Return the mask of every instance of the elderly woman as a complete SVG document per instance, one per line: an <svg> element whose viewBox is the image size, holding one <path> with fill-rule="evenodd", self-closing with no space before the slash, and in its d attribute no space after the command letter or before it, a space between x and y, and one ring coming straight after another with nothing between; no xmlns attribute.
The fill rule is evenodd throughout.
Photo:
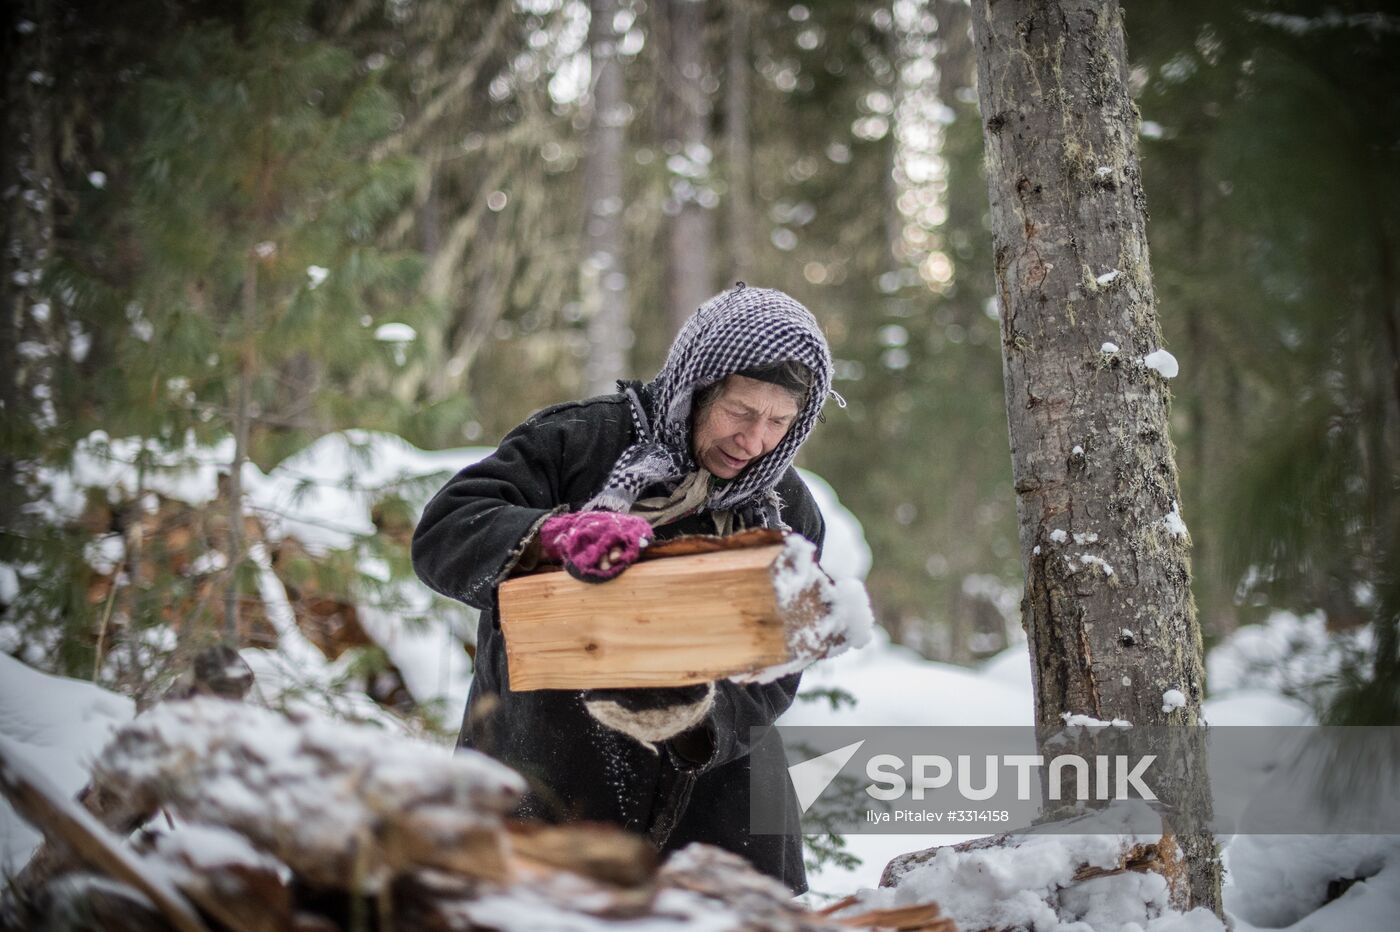
<svg viewBox="0 0 1400 932"><path fill-rule="evenodd" d="M605 820L646 835L664 852L698 840L737 852L799 893L806 889L796 804L777 734L751 728L771 725L795 698L800 673L756 686L723 681L700 686L660 689L512 691L495 610L497 585L511 573L543 561L558 562L579 579L602 583L627 569L648 541L688 534L728 534L753 526L791 529L821 547L824 521L791 461L817 421L831 384L831 355L818 325L808 310L783 292L739 285L708 300L685 324L652 382L619 383L621 393L548 407L508 434L493 455L459 472L428 504L413 539L414 569L428 587L481 609L476 665L459 744L485 752L522 772L531 786L518 814L552 820ZM751 803L781 812L791 832L783 836L749 833Z"/></svg>

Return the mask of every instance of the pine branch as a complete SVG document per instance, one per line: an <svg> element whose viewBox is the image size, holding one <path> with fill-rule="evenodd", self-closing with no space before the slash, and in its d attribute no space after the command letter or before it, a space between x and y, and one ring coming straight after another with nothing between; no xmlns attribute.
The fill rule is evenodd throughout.
<svg viewBox="0 0 1400 932"><path fill-rule="evenodd" d="M398 133L380 143L371 153L371 161L377 162L396 154L411 150L427 131L441 120L451 107L459 103L468 95L476 81L479 73L496 46L514 9L513 4L501 3L483 33L452 80L430 101L415 118Z"/></svg>

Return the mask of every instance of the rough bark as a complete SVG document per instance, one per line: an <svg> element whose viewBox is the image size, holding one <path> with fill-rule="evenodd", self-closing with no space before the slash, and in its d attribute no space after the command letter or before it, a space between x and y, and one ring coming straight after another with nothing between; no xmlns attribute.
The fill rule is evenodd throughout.
<svg viewBox="0 0 1400 932"><path fill-rule="evenodd" d="M668 15L666 53L663 59L664 112L669 130L662 146L668 157L682 156L692 172L709 165L708 126L711 113L710 95L706 88L707 68L705 41L706 4L701 0L668 0L664 7ZM667 303L674 330L679 328L686 318L714 293L711 265L714 220L710 209L700 203L701 191L709 182L702 169L700 176L678 177L673 173L669 209L674 211L669 228L666 269Z"/></svg>
<svg viewBox="0 0 1400 932"><path fill-rule="evenodd" d="M730 252L730 279L743 280L751 278L755 251L751 169L752 149L749 125L750 107L749 33L751 28L751 15L747 0L729 0L727 7L727 54L725 100L726 159L728 170L727 238Z"/></svg>
<svg viewBox="0 0 1400 932"><path fill-rule="evenodd" d="M624 131L628 119L623 76L614 21L618 8L617 0L590 0L590 41L593 88L592 118L587 133L584 179L585 200L585 254L581 269L582 304L588 323L589 354L584 367L588 393L598 394L616 391L615 382L626 375L627 350L631 343L627 279L624 266L623 189Z"/></svg>
<svg viewBox="0 0 1400 932"><path fill-rule="evenodd" d="M1023 566L1027 579L1022 611L1033 654L1037 725L1056 730L1063 712L1127 719L1138 725L1195 725L1202 696L1201 638L1190 588L1189 538L1165 520L1180 502L1176 469L1167 427L1168 387L1143 358L1161 346L1146 238L1146 210L1137 154L1135 109L1128 96L1125 42L1119 5L1091 0L974 0L972 7L1002 325L1004 373ZM1191 903L1220 911L1220 867L1213 837L1182 837L1190 868ZM1166 790L1176 805L1200 813L1210 802L1203 770ZM1163 693L1174 688L1186 696L1186 707L1164 713Z"/></svg>

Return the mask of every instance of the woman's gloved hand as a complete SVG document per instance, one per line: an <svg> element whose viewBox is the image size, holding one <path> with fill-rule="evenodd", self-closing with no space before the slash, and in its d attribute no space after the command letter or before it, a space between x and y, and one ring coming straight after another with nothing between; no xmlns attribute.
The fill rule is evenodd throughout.
<svg viewBox="0 0 1400 932"><path fill-rule="evenodd" d="M605 511L586 511L552 516L541 525L538 535L544 558L561 563L572 576L586 582L603 582L614 578L639 558L641 550L652 538L652 528L648 522L635 516Z"/></svg>

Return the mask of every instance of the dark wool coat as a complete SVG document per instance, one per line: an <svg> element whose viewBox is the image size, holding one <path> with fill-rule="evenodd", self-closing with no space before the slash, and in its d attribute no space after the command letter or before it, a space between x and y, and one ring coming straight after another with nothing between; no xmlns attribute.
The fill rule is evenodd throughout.
<svg viewBox="0 0 1400 932"><path fill-rule="evenodd" d="M433 590L481 609L474 676L458 745L490 754L524 774L531 786L518 814L552 821L603 820L649 836L666 853L698 840L736 852L798 893L806 890L798 809L776 731L751 744L751 726L769 726L793 702L801 673L756 686L719 681L700 745L710 752L707 761L694 761L695 732L661 743L658 754L595 721L584 708L581 692L561 690L510 691L502 633L496 620L496 590L543 519L559 510L575 510L599 491L617 457L635 438L627 397L618 393L541 410L507 436L493 455L458 472L427 505L412 541L415 572ZM816 503L794 469L789 468L778 485L784 523L821 547L825 527ZM750 804L784 813L785 835L750 835ZM715 531L708 514L701 513L655 529L658 539ZM750 770L759 772L762 798L750 800Z"/></svg>

